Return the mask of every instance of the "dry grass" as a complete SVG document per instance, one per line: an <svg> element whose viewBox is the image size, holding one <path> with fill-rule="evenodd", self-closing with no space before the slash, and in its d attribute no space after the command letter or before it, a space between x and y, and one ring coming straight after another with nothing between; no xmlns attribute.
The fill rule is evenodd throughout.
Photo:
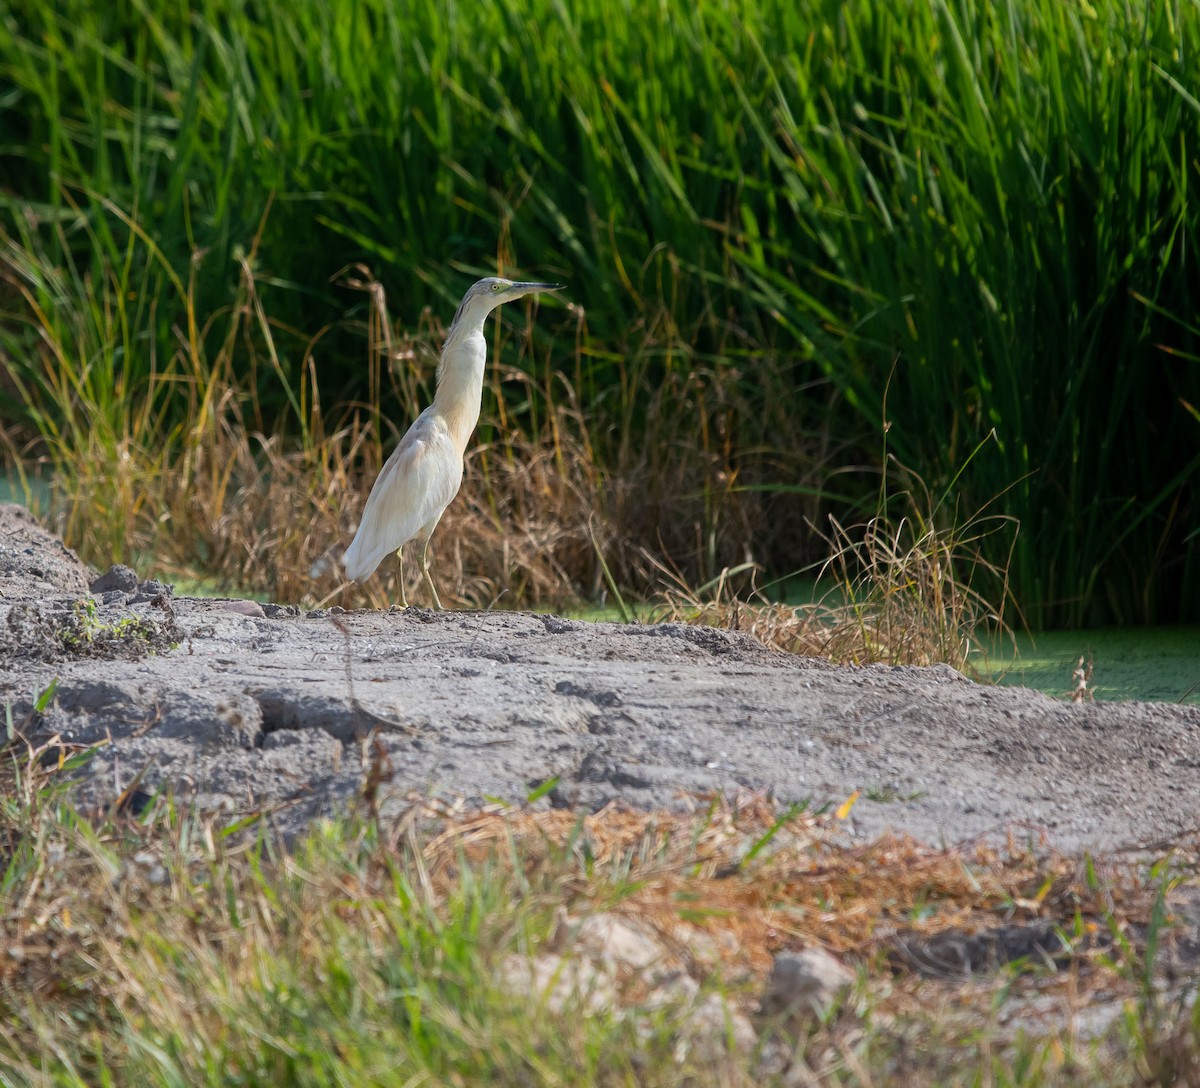
<svg viewBox="0 0 1200 1088"><path fill-rule="evenodd" d="M45 383L13 390L44 425L40 440L25 441L13 431L0 434L12 465L52 476L51 522L69 544L94 566L123 561L150 575L204 583L301 604L384 605L398 598L397 565L389 560L365 587L345 585L337 562L386 454L430 396L442 324L427 311L407 330L390 315L382 287L364 267L343 270L341 284L364 293L369 304L362 324L370 394L366 403L324 407L318 362L326 329L308 341L271 321L260 296L254 247L241 261L241 283L233 306L204 320L194 310L193 282L177 284L187 317L177 332L177 352L143 381L123 377L114 354L133 317L122 312L117 282L103 282L84 300L50 271L10 245L7 287L22 299L34 349L45 355ZM733 420L751 411L738 368L697 361L693 370L665 369L653 385L656 354L686 349L659 340L680 335L650 320L631 330L631 352L639 361L615 360L621 379L603 407L582 403L587 378L585 314L574 308L538 314L545 339L511 333L522 319L516 311L495 324L495 357L516 360L489 369L481 427L468 454L465 484L433 541L436 579L447 603L477 607L561 607L604 595L604 566L626 591L647 593L663 561L703 577L744 554L753 539L769 550L812 509L812 499L761 491L746 484L769 469L758 453L735 454L728 432ZM266 426L258 395L265 382L284 389L291 410L275 429ZM788 461L802 481L816 471L817 440ZM290 385L281 360L288 351L303 358L300 381ZM634 415L654 442L631 443ZM562 359L562 338L571 338L573 357ZM389 418L384 405L402 405L401 416ZM774 454L770 472L786 471Z"/></svg>
<svg viewBox="0 0 1200 1088"><path fill-rule="evenodd" d="M909 487L894 498L907 506L907 513L895 519L885 512L860 525L845 527L830 515L826 541L830 555L818 568L817 585L824 595L815 603L791 606L772 602L746 585L745 569L724 572L714 583L696 592L675 577L676 587L664 593L656 617L741 630L787 652L830 659L845 664L929 665L943 662L963 672L973 672L973 662L984 653L994 637L1010 634L1004 611L1015 607L1008 597L1006 571L984 560L982 540L996 534L1017 535L1012 519L980 513L942 527L940 505L911 477ZM986 576L989 589L987 596L976 586Z"/></svg>
<svg viewBox="0 0 1200 1088"><path fill-rule="evenodd" d="M463 858L479 865L493 855L520 859L526 873L586 851L592 875L576 884L576 893L592 904L601 904L615 872L631 883L616 908L668 936L679 934L681 922L716 939L703 943L718 958L705 969L762 977L777 951L816 945L863 964L889 948L898 931L929 936L951 929L973 930L997 923L1053 918L1070 931L1081 925L1094 933L1115 908L1125 917L1146 916L1154 896L1135 876L1136 866L1114 865L1100 882L1089 882L1082 863L1010 837L1006 848L982 842L949 849L933 849L905 836L886 835L867 844L849 845L838 816L784 810L760 793L732 799L696 797L694 812L639 812L613 807L587 817L568 812L497 811L441 814L445 825L424 847L424 857L435 888L456 879Z"/></svg>

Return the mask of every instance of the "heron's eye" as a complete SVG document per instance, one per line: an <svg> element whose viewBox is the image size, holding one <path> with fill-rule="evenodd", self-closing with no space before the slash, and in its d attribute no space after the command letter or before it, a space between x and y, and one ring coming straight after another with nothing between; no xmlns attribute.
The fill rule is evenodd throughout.
<svg viewBox="0 0 1200 1088"><path fill-rule="evenodd" d="M501 285L498 283L494 283L490 286L492 291L498 291Z"/></svg>

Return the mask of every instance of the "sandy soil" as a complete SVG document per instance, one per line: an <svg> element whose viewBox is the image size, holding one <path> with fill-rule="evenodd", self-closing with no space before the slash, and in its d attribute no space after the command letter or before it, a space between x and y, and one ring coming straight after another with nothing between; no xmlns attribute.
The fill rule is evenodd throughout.
<svg viewBox="0 0 1200 1088"><path fill-rule="evenodd" d="M845 824L847 835L869 836L891 827L937 844L1018 828L1064 850L1146 845L1195 829L1200 788L1200 708L1148 703L1070 705L1029 690L975 685L948 668L843 668L773 652L745 636L675 624L643 626L580 622L529 613L311 612L244 601L187 599L117 568L99 579L19 506L0 506L0 693L27 735L80 744L106 741L85 770L81 790L97 801L111 800L142 770L145 789L164 783L206 807L251 812L271 805L286 828L349 806L363 785L363 738L376 730L390 767L389 793L521 801L544 782L558 780L538 803L593 809L612 801L640 807L703 805L705 793L769 790L780 800L835 805L863 791ZM34 700L55 679L58 692L40 715Z"/></svg>

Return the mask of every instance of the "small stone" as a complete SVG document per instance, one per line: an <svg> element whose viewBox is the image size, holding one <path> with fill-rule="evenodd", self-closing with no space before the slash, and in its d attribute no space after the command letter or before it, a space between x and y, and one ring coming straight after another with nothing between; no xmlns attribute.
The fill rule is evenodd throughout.
<svg viewBox="0 0 1200 1088"><path fill-rule="evenodd" d="M112 566L108 572L102 575L92 582L90 588L92 593L101 594L116 591L123 593L133 592L138 586L138 578L135 572L126 566L119 564Z"/></svg>
<svg viewBox="0 0 1200 1088"><path fill-rule="evenodd" d="M501 983L509 992L531 996L544 1003L549 1011L558 1014L567 1009L578 1009L589 1014L612 1008L617 998L611 977L586 959L544 954L531 958L514 954L504 959L500 972Z"/></svg>
<svg viewBox="0 0 1200 1088"><path fill-rule="evenodd" d="M666 956L665 950L658 940L614 914L604 913L586 917L579 925L576 937L577 947L599 963L624 971L640 972L659 964Z"/></svg>
<svg viewBox="0 0 1200 1088"><path fill-rule="evenodd" d="M695 964L703 965L705 969L710 971L735 957L739 948L739 942L735 934L717 929L703 930L691 925L682 924L675 926L671 935L674 943L686 947L689 960ZM727 981L731 980L730 968L726 967L723 973Z"/></svg>
<svg viewBox="0 0 1200 1088"><path fill-rule="evenodd" d="M262 606L266 618L271 619L293 618L299 616L299 609L294 605L282 605L269 603Z"/></svg>
<svg viewBox="0 0 1200 1088"><path fill-rule="evenodd" d="M827 1014L836 1002L849 988L855 976L833 956L818 947L798 953L784 952L777 955L760 1002L760 1012L766 1016L783 1016L805 1020L819 1019Z"/></svg>
<svg viewBox="0 0 1200 1088"><path fill-rule="evenodd" d="M129 603L134 604L145 603L153 601L157 598L170 598L174 593L174 585L165 583L155 580L148 580L137 585L137 591Z"/></svg>
<svg viewBox="0 0 1200 1088"><path fill-rule="evenodd" d="M677 971L661 979L642 1004L643 1009L654 1010L665 1008L680 1008L691 1009L699 995L700 984L683 971Z"/></svg>
<svg viewBox="0 0 1200 1088"><path fill-rule="evenodd" d="M252 600L237 599L221 601L217 604L222 610L250 617L264 618L266 614L261 604Z"/></svg>
<svg viewBox="0 0 1200 1088"><path fill-rule="evenodd" d="M676 1056L679 1061L689 1055L697 1062L708 1064L719 1061L730 1054L747 1055L757 1047L758 1038L754 1028L746 1016L730 1007L722 996L714 993L709 995L695 1007L683 1026L676 1047Z"/></svg>

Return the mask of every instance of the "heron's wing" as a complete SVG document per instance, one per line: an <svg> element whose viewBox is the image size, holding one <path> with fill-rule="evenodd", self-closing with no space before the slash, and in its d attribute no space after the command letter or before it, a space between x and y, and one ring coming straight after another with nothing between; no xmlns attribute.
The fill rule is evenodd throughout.
<svg viewBox="0 0 1200 1088"><path fill-rule="evenodd" d="M348 578L361 581L369 576L384 558L418 534L422 527L437 519L457 494L462 479L463 461L442 420L423 413L406 434L381 471L371 491L357 532L343 559Z"/></svg>

